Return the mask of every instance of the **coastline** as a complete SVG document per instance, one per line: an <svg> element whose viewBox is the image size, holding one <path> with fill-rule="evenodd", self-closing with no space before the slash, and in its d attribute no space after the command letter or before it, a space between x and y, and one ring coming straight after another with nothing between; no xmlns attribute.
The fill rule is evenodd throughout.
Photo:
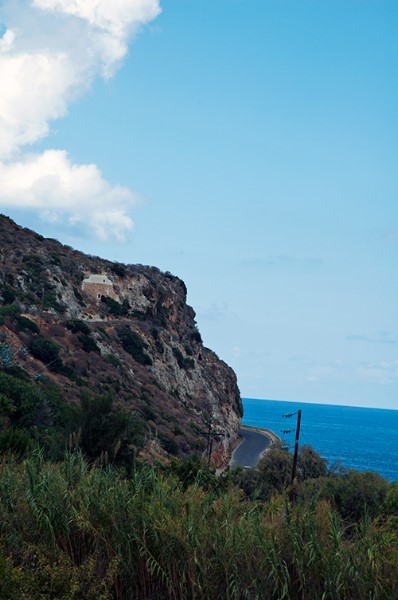
<svg viewBox="0 0 398 600"><path fill-rule="evenodd" d="M261 428L248 425L244 425L242 423L240 429L245 429L249 431L255 431L261 434L270 439L272 445L275 443L281 443L282 441L280 437L271 430L269 429Z"/></svg>

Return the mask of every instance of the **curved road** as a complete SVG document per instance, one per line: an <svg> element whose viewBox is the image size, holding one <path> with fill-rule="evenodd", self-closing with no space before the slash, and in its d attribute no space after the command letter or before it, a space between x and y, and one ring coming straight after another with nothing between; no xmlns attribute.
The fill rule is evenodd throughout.
<svg viewBox="0 0 398 600"><path fill-rule="evenodd" d="M242 427L239 432L240 436L243 440L235 450L233 451L230 463L230 467L241 466L245 468L251 468L256 466L261 456L272 444L272 440L267 434L254 430L250 430Z"/></svg>

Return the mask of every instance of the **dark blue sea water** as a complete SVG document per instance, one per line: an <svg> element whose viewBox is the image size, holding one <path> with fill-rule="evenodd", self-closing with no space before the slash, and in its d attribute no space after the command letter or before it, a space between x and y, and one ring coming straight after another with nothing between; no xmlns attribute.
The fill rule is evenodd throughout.
<svg viewBox="0 0 398 600"><path fill-rule="evenodd" d="M283 418L284 414L302 409L300 444L309 444L322 456L327 458L329 466L338 461L345 467L363 471L368 470L376 471L390 480L398 481L398 410L379 409L342 406L253 399L243 398L244 412L243 424L271 429L287 443L289 447L294 447L296 421L297 417ZM280 433L285 428L293 429L293 433L287 434Z"/></svg>

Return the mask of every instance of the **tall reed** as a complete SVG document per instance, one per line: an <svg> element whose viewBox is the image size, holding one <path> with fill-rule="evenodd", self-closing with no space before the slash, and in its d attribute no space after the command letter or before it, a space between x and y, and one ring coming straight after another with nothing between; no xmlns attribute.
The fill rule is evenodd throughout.
<svg viewBox="0 0 398 600"><path fill-rule="evenodd" d="M204 489L199 479L185 489L176 477L148 465L137 468L128 479L122 477L111 467L89 467L80 452L68 453L60 464L45 463L39 450L22 463L3 457L0 467L0 598L36 600L62 599L173 600L283 600L390 600L397 597L398 537L396 528L366 518L358 526L347 528L326 501L314 501L304 505L291 505L284 495L274 497L267 503L247 500L239 489Z"/></svg>

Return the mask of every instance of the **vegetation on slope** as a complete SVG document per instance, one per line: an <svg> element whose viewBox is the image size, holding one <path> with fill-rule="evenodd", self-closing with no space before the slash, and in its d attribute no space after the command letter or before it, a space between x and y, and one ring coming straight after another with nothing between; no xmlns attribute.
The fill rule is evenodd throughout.
<svg viewBox="0 0 398 600"><path fill-rule="evenodd" d="M42 397L50 383L56 390L62 404L70 404L77 413L82 407L83 399L89 396L104 398L112 397L112 410L107 414L112 422L116 419L114 412L124 411L137 431L130 444L136 446L143 456L167 459L169 455L182 457L203 450L206 446L207 421L210 415L214 426L222 435L214 456L220 463L225 462L238 431L242 406L235 373L211 351L204 347L195 322L195 312L186 302L187 291L184 283L170 273L141 265L125 265L86 255L15 224L12 220L0 214L0 368L40 389ZM94 292L81 284L90 275L105 275L110 286ZM64 434L77 433L82 424L77 417L72 424L66 424ZM30 425L38 427L41 442L45 418L37 414ZM2 431L14 426L9 414L3 420ZM53 407L46 406L45 410L53 420ZM34 439L38 434L29 429L27 436ZM114 447L100 450L112 454Z"/></svg>
<svg viewBox="0 0 398 600"><path fill-rule="evenodd" d="M291 504L284 493L273 492L266 501L247 496L238 485L240 471L217 476L197 459L182 462L176 459L166 468L136 463L127 471L120 472L113 467L90 467L79 451L66 454L61 463L45 463L42 451L35 450L22 462L6 455L0 465L0 597L5 600L138 599L174 600L255 599L327 600L368 598L389 600L398 597L397 569L398 565L398 498L396 486L385 484L385 499L372 519L363 504L357 520L344 519L333 497L317 496ZM255 472L259 484L264 474L261 468ZM334 475L343 486L345 476Z"/></svg>

